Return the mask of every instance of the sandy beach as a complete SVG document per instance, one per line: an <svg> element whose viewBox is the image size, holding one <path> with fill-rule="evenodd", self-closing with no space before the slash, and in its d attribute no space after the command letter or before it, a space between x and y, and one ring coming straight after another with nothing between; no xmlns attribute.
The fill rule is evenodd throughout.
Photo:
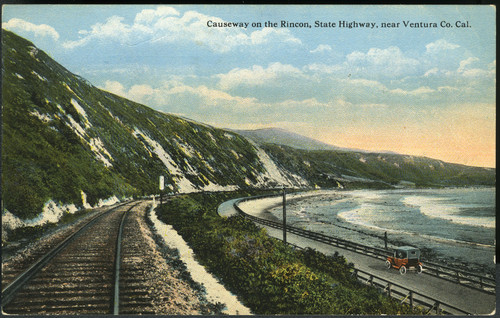
<svg viewBox="0 0 500 318"><path fill-rule="evenodd" d="M275 211L277 209L282 209L283 198L280 194L280 196L258 199L260 200L252 200L246 201L239 203L239 207L244 211L252 215L265 219L273 221L281 221L281 218L276 217L272 211ZM295 193L286 195L287 206L291 206L300 202L306 202L307 199L313 200L314 198L331 196L331 191L316 190L318 191L303 192Z"/></svg>

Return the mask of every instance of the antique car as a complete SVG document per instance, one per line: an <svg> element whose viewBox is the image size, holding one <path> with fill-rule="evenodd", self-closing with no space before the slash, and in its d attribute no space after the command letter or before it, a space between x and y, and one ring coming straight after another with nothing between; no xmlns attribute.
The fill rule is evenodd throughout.
<svg viewBox="0 0 500 318"><path fill-rule="evenodd" d="M394 252L393 256L388 256L386 262L386 266L388 269L395 268L399 270L400 274L404 275L410 269L415 269L419 274L422 273L423 267L422 263L420 261L420 250L417 248L409 246L402 246L397 248Z"/></svg>

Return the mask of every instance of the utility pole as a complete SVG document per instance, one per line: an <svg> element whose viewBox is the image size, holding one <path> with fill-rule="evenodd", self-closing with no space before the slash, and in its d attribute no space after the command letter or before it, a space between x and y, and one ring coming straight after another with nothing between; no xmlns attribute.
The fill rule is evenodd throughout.
<svg viewBox="0 0 500 318"><path fill-rule="evenodd" d="M286 230L286 188L287 187L283 186L283 239L284 243L287 243Z"/></svg>

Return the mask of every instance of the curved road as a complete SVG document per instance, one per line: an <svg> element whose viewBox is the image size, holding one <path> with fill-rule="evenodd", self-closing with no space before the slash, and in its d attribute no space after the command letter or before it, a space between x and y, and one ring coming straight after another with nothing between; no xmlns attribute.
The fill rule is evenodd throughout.
<svg viewBox="0 0 500 318"><path fill-rule="evenodd" d="M292 244L305 248L310 247L326 254L333 254L337 252L345 257L348 262L352 262L358 270L362 270L374 275L401 285L406 286L414 291L431 297L473 314L492 314L496 312L496 296L473 289L466 286L457 284L429 275L419 275L410 270L406 275L400 275L397 270L387 270L384 264L384 260L346 250L299 236L295 234L287 232L287 241ZM277 204L282 201L280 197L253 200L241 203L239 207L247 213L259 217L263 217L263 212L268 208ZM236 199L225 202L220 206L218 211L221 216L230 216L238 213L233 206ZM270 236L282 239L283 235L281 230L257 224L265 228Z"/></svg>

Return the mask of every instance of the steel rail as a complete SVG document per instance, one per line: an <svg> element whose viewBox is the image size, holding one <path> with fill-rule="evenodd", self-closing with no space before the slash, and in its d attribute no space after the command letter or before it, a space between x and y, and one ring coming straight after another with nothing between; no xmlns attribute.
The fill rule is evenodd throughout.
<svg viewBox="0 0 500 318"><path fill-rule="evenodd" d="M496 289L495 279L481 275L464 271L462 270L429 262L424 259L426 266L425 274L432 275L430 272L434 272L434 276L438 277L442 279L458 283L493 295L494 291L485 290L484 287L489 288ZM384 249L369 246L330 236L320 233L313 232L296 227L288 225L287 231L310 239L343 248L352 251L377 258L385 258L390 255L390 252ZM281 196L281 194L271 194L242 198L236 201L232 204L239 214L255 222L278 229L282 229L283 225L279 222L263 219L250 215L242 210L239 206L241 202L264 198ZM451 273L441 270L441 268L453 272ZM479 285L479 287L470 285L470 283ZM465 280L469 284L464 284Z"/></svg>
<svg viewBox="0 0 500 318"><path fill-rule="evenodd" d="M121 255L121 246L123 229L126 217L129 211L135 207L140 203L137 203L128 209L123 215L121 219L117 238L116 247L115 259L114 284L113 307L113 315L119 315L119 295L120 297L119 288L120 273Z"/></svg>
<svg viewBox="0 0 500 318"><path fill-rule="evenodd" d="M125 202L114 207L103 213L97 215L83 225L74 233L69 236L57 245L33 264L29 268L19 275L7 286L2 291L1 304L2 310L12 299L15 293L37 273L46 265L64 248L86 230L89 226L93 224L101 217L131 202Z"/></svg>

